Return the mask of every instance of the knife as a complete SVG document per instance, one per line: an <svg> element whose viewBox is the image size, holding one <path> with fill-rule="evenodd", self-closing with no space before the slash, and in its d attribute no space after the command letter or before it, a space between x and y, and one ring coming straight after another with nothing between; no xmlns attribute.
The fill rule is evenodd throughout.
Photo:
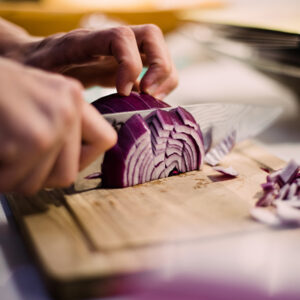
<svg viewBox="0 0 300 300"><path fill-rule="evenodd" d="M179 105L192 114L198 124L199 124L205 140L205 136L209 134L211 137L211 146L214 146L231 133L235 131L236 133L236 142L238 142L257 135L273 123L282 111L282 107L276 105L272 106L252 104L224 103L199 103L201 104L183 105ZM144 117L145 117L155 109L147 109L149 110L144 110L104 114L103 116L109 123L113 124L124 123L132 116L137 113ZM176 107L169 107L165 108L159 108L168 111L173 109Z"/></svg>

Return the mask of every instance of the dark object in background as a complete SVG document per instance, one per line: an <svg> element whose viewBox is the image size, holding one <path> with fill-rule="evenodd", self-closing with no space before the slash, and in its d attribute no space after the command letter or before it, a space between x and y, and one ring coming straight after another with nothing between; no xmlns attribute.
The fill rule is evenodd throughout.
<svg viewBox="0 0 300 300"><path fill-rule="evenodd" d="M283 30L270 29L247 26L227 24L218 24L207 22L195 24L195 30L191 37L197 40L203 45L216 53L220 55L225 55L238 60L242 61L263 72L286 85L300 95L300 34ZM206 41L202 39L201 32L197 28L207 28L211 33Z"/></svg>

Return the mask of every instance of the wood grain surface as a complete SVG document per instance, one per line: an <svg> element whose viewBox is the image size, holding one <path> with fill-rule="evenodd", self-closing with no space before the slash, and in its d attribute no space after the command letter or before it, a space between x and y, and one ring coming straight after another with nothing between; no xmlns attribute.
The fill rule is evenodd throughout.
<svg viewBox="0 0 300 300"><path fill-rule="evenodd" d="M234 167L240 174L236 179L223 176L206 165L201 170L122 189L99 189L100 180L85 180L84 175L99 169L99 160L81 174L73 188L66 191L43 191L34 197L25 197L13 194L7 195L15 217L19 224L21 231L40 267L53 294L62 299L112 293L114 282L125 276L142 273L159 269L168 247L175 243L184 245L201 243L204 238L216 238L240 232L249 232L262 229L262 225L255 222L249 217L249 210L256 203L261 191L260 185L265 179L266 173L262 168L274 170L283 166L284 162L268 153L249 140L236 146L233 152L224 159L221 165Z"/></svg>

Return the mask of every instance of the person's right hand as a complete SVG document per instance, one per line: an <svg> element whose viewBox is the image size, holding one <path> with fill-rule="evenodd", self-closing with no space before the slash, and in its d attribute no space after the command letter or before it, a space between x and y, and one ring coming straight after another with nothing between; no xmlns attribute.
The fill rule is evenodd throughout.
<svg viewBox="0 0 300 300"><path fill-rule="evenodd" d="M78 171L86 166L100 154L115 144L116 140L116 132L93 107L82 100L82 87L77 81L58 75L50 74L42 71L17 64L6 59L0 59L0 188L0 192L9 192L13 191L25 194L33 194L43 187L62 187L70 185L75 179Z"/></svg>

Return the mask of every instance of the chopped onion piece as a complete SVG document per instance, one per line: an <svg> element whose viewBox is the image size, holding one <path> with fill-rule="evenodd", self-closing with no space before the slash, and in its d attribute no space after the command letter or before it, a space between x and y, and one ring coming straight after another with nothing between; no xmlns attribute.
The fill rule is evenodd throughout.
<svg viewBox="0 0 300 300"><path fill-rule="evenodd" d="M274 205L277 206L279 202L280 203L283 202L288 205L295 208L300 208L300 202L298 198L296 197L294 197L289 200L276 200L274 201Z"/></svg>
<svg viewBox="0 0 300 300"><path fill-rule="evenodd" d="M232 177L236 177L240 174L231 166L227 167L227 168L219 166L215 166L214 168L213 166L213 169L225 175L232 176Z"/></svg>
<svg viewBox="0 0 300 300"><path fill-rule="evenodd" d="M290 200L291 199L295 196L297 191L298 187L296 183L292 183L289 188L289 190L287 194L286 199Z"/></svg>
<svg viewBox="0 0 300 300"><path fill-rule="evenodd" d="M276 189L276 184L273 182L268 182L261 184L261 188L262 187L264 191L274 191L272 190Z"/></svg>
<svg viewBox="0 0 300 300"><path fill-rule="evenodd" d="M300 210L297 209L291 206L286 202L288 201L280 201L276 203L276 213L279 218L284 222L290 224L300 224Z"/></svg>
<svg viewBox="0 0 300 300"><path fill-rule="evenodd" d="M278 170L269 174L267 177L267 182L277 182L278 180L279 175L281 171L281 170L282 169Z"/></svg>
<svg viewBox="0 0 300 300"><path fill-rule="evenodd" d="M100 172L95 172L91 174L90 174L83 178L86 179L90 179L88 180L94 179L98 179L102 177L102 173Z"/></svg>
<svg viewBox="0 0 300 300"><path fill-rule="evenodd" d="M299 169L299 165L293 160L291 160L284 169L282 169L278 176L278 179L281 184L291 183L297 176Z"/></svg>
<svg viewBox="0 0 300 300"><path fill-rule="evenodd" d="M278 190L274 189L274 190L267 191L258 201L256 204L256 206L260 207L261 206L270 206L274 201L278 195Z"/></svg>
<svg viewBox="0 0 300 300"><path fill-rule="evenodd" d="M279 193L277 197L275 198L281 200L282 200L286 199L287 195L288 195L290 186L289 184L285 184L279 191Z"/></svg>
<svg viewBox="0 0 300 300"><path fill-rule="evenodd" d="M282 224L290 224L300 226L300 181L298 177L299 171L299 165L292 159L284 168L279 170L272 173L267 176L267 182L261 185L263 189L264 193L262 197L258 201L255 206L274 206L275 210L274 215L279 218ZM269 210L267 214L271 213Z"/></svg>

